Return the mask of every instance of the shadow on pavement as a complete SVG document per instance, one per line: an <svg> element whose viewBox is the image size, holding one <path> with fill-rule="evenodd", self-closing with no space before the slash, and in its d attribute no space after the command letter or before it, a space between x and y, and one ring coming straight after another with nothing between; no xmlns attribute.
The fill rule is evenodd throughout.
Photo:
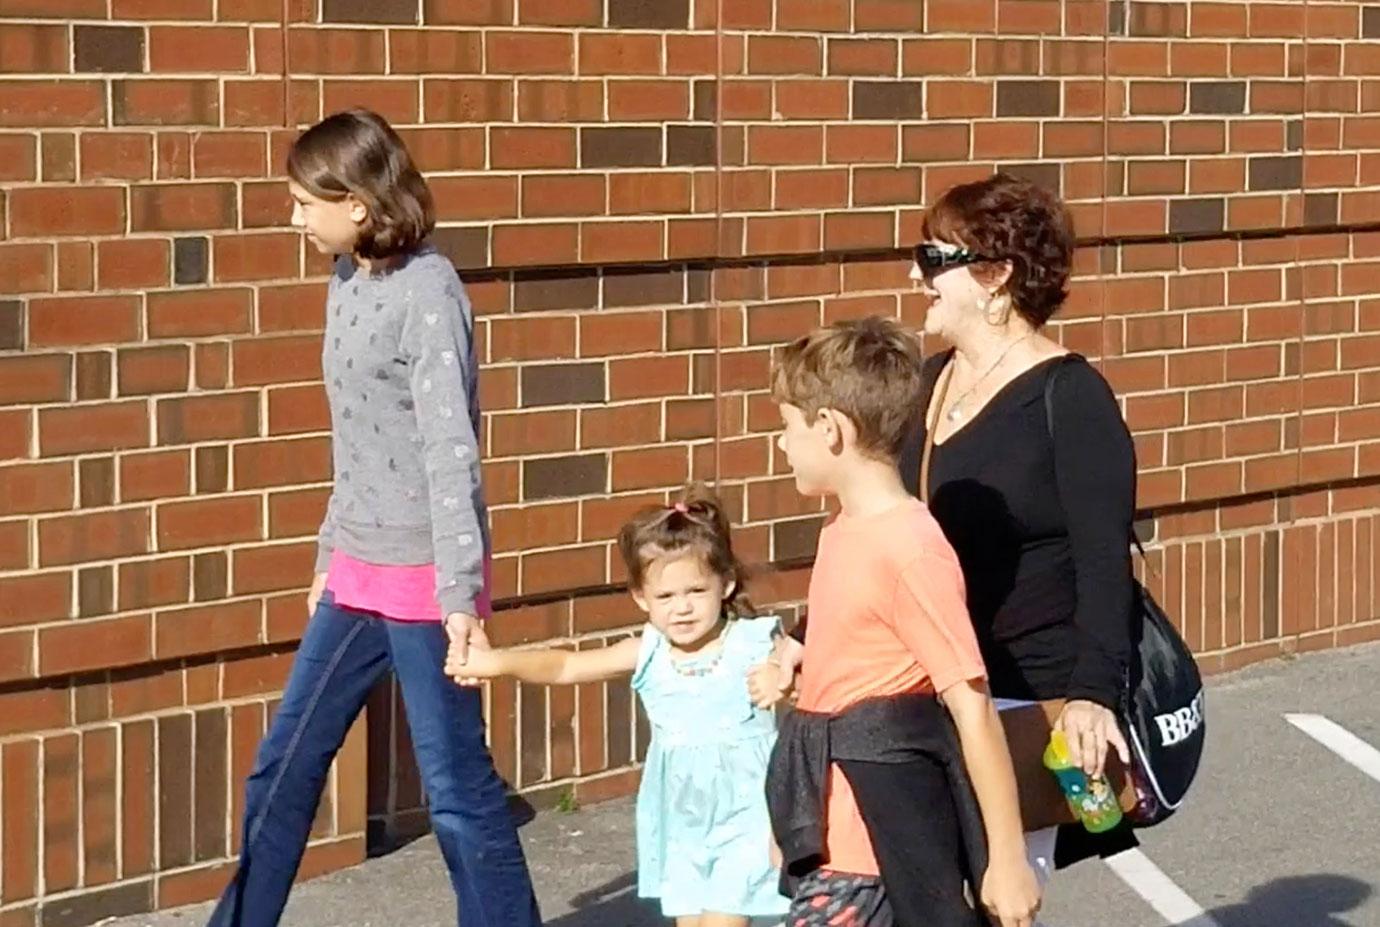
<svg viewBox="0 0 1380 927"><path fill-rule="evenodd" d="M1363 927L1340 916L1359 907L1370 897L1373 888L1359 880L1344 876L1320 874L1279 879L1252 889L1243 903L1222 907L1206 913L1221 927Z"/></svg>
<svg viewBox="0 0 1380 927"><path fill-rule="evenodd" d="M569 899L569 904L574 910L562 916L546 920L546 927L658 927L666 923L659 915L654 905L636 897L636 873L628 873Z"/></svg>

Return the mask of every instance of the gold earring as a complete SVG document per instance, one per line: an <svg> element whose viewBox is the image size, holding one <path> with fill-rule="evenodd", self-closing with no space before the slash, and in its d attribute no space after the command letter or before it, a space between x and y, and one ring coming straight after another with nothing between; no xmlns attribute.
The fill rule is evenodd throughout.
<svg viewBox="0 0 1380 927"><path fill-rule="evenodd" d="M1002 293L994 296L984 307L985 320L992 326L1004 326L1009 319L1011 308L1011 302L1008 294Z"/></svg>

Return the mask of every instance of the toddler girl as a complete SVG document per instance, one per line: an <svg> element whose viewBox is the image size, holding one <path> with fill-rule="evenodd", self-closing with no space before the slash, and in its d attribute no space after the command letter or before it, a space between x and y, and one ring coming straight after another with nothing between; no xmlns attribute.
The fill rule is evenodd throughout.
<svg viewBox="0 0 1380 927"><path fill-rule="evenodd" d="M576 652L556 649L501 651L470 648L467 659L452 651L446 670L462 682L507 675L535 684L570 684L610 679L629 673L651 723L652 733L636 807L639 895L660 900L663 915L676 919L677 927L745 927L753 917L784 915L788 902L778 894L778 874L770 856L771 837L764 794L765 771L775 736L774 715L750 701L746 684L747 671L770 656L779 625L774 616L753 617L742 591L743 568L732 552L729 523L716 499L702 490L690 489L681 503L644 510L621 529L619 547L628 569L630 593L649 619L641 635L606 648Z"/></svg>

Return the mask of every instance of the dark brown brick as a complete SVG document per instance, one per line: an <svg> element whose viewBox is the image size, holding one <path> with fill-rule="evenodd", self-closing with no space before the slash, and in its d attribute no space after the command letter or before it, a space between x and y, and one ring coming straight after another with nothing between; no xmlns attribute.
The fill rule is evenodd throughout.
<svg viewBox="0 0 1380 927"><path fill-rule="evenodd" d="M1060 83L1056 81L997 81L996 108L998 117L1040 117L1059 116L1061 108L1061 98Z"/></svg>
<svg viewBox="0 0 1380 927"><path fill-rule="evenodd" d="M16 300L2 300L0 304L0 351L9 350L22 350L25 342L24 323L24 314L22 304Z"/></svg>
<svg viewBox="0 0 1380 927"><path fill-rule="evenodd" d="M1188 30L1188 9L1186 3L1152 2L1150 0L1136 0L1129 5L1129 34L1133 36L1148 37L1186 37Z"/></svg>
<svg viewBox="0 0 1380 927"><path fill-rule="evenodd" d="M127 884L47 901L43 907L43 927L84 927L106 919L142 914L153 910L154 898L153 884L151 880Z"/></svg>
<svg viewBox="0 0 1380 927"><path fill-rule="evenodd" d="M1286 125L1286 148L1291 151L1303 151L1305 136L1305 129L1303 120L1290 120Z"/></svg>
<svg viewBox="0 0 1380 927"><path fill-rule="evenodd" d="M919 81L854 81L852 91L852 114L854 119L885 120L916 120L924 118L924 83ZM1055 83L1055 104L1057 114L1058 88Z"/></svg>
<svg viewBox="0 0 1380 927"><path fill-rule="evenodd" d="M1367 6L1362 9L1362 38L1380 38L1380 6Z"/></svg>
<svg viewBox="0 0 1380 927"><path fill-rule="evenodd" d="M110 564L82 569L78 573L78 611L79 617L85 618L114 613L114 569Z"/></svg>
<svg viewBox="0 0 1380 927"><path fill-rule="evenodd" d="M666 127L666 162L668 166L713 166L717 160L717 131L714 126L698 126L677 125Z"/></svg>
<svg viewBox="0 0 1380 927"><path fill-rule="evenodd" d="M1222 231L1225 223L1225 201L1220 198L1194 198L1170 202L1169 223L1170 234L1193 234Z"/></svg>
<svg viewBox="0 0 1380 927"><path fill-rule="evenodd" d="M322 22L334 23L414 24L418 21L420 3L416 0L322 0Z"/></svg>
<svg viewBox="0 0 1380 927"><path fill-rule="evenodd" d="M76 399L81 400L103 399L111 397L112 379L112 361L110 352L97 351L78 354L76 360Z"/></svg>
<svg viewBox="0 0 1380 927"><path fill-rule="evenodd" d="M778 560L786 560L813 557L817 546L819 534L824 522L823 518L816 517L807 519L778 522L772 525L773 549L773 559Z"/></svg>
<svg viewBox="0 0 1380 927"><path fill-rule="evenodd" d="M79 72L140 73L144 72L144 31L142 27L128 26L91 26L79 25L74 27L75 70Z"/></svg>
<svg viewBox="0 0 1380 927"><path fill-rule="evenodd" d="M113 458L107 457L81 459L79 466L79 487L81 506L85 508L90 507L104 507L114 503L115 469Z"/></svg>
<svg viewBox="0 0 1380 927"><path fill-rule="evenodd" d="M583 168L636 167L661 166L663 162L662 151L662 132L661 128L599 127L588 127L580 129L580 163Z"/></svg>
<svg viewBox="0 0 1380 927"><path fill-rule="evenodd" d="M166 869L187 865L193 861L192 842L192 781L191 774L195 759L192 748L192 718L184 714L159 718L157 723L159 746L158 756L159 778L158 802L159 810L159 863L161 868Z"/></svg>
<svg viewBox="0 0 1380 927"><path fill-rule="evenodd" d="M193 575L193 595L195 600L199 602L218 600L224 598L228 591L228 566L226 554L220 551L199 554L194 558Z"/></svg>
<svg viewBox="0 0 1380 927"><path fill-rule="evenodd" d="M207 237L199 236L177 238L174 242L174 282L179 285L199 284L207 282L209 249Z"/></svg>
<svg viewBox="0 0 1380 927"><path fill-rule="evenodd" d="M226 446L197 447L195 467L196 476L195 491L199 494L224 492L228 487L229 456Z"/></svg>
<svg viewBox="0 0 1380 927"><path fill-rule="evenodd" d="M196 717L195 830L195 853L198 861L217 859L226 855L228 844L226 826L228 795L227 721L224 709L216 708L199 712Z"/></svg>
<svg viewBox="0 0 1380 927"><path fill-rule="evenodd" d="M607 476L608 468L606 456L602 454L531 459L523 461L523 492L525 501L562 497L604 494L607 490Z"/></svg>
<svg viewBox="0 0 1380 927"><path fill-rule="evenodd" d="M1280 632L1280 553L1281 537L1278 531L1267 531L1264 537L1263 546L1263 600L1262 609L1263 639L1268 640L1278 637Z"/></svg>
<svg viewBox="0 0 1380 927"><path fill-rule="evenodd" d="M547 754L547 736L548 728L546 686L519 684L518 689L521 721L520 786L525 786L540 782L548 776Z"/></svg>
<svg viewBox="0 0 1380 927"><path fill-rule="evenodd" d="M533 407L585 403L599 403L605 401L605 367L601 364L551 364L532 367L524 367L521 372L521 394L523 407Z"/></svg>
<svg viewBox="0 0 1380 927"><path fill-rule="evenodd" d="M484 267L489 264L489 233L486 227L448 227L438 229L431 235L431 241L440 253L444 255L458 268L475 268Z"/></svg>
<svg viewBox="0 0 1380 927"><path fill-rule="evenodd" d="M608 0L608 27L613 28L638 29L687 29L690 24L690 0Z"/></svg>
<svg viewBox="0 0 1380 927"><path fill-rule="evenodd" d="M1108 20L1107 27L1109 36L1121 36L1127 34L1129 26L1129 17L1127 7L1130 0L1108 0Z"/></svg>
<svg viewBox="0 0 1380 927"><path fill-rule="evenodd" d="M1248 187L1251 191L1291 190L1302 187L1303 161L1301 156L1294 156L1272 156L1251 158L1249 162Z"/></svg>
<svg viewBox="0 0 1380 927"><path fill-rule="evenodd" d="M1241 114L1245 112L1247 93L1247 83L1243 81L1208 81L1190 83L1189 111L1193 114L1209 114L1220 115Z"/></svg>
<svg viewBox="0 0 1380 927"><path fill-rule="evenodd" d="M540 311L595 308L599 302L599 278L596 271L573 272L561 270L555 271L521 272L515 276L513 291L513 308L517 311Z"/></svg>
<svg viewBox="0 0 1380 927"><path fill-rule="evenodd" d="M604 278L603 306L609 308L681 304L685 301L686 275L682 269L646 268L627 268L609 271Z"/></svg>
<svg viewBox="0 0 1380 927"><path fill-rule="evenodd" d="M1008 165L1004 165L1002 170L1014 176L1028 180L1057 194L1062 193L1062 169L1059 163L1040 162Z"/></svg>
<svg viewBox="0 0 1380 927"><path fill-rule="evenodd" d="M693 119L700 121L713 121L716 117L718 105L717 84L716 80L699 80L693 84Z"/></svg>
<svg viewBox="0 0 1380 927"><path fill-rule="evenodd" d="M1335 193L1310 193L1305 195L1304 221L1307 226L1332 226L1339 223L1339 195Z"/></svg>

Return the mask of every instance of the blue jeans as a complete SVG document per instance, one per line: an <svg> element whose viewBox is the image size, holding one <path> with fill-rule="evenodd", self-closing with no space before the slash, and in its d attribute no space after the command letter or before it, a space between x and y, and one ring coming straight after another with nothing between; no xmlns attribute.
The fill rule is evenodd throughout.
<svg viewBox="0 0 1380 927"><path fill-rule="evenodd" d="M373 686L392 666L399 682L432 823L457 899L461 927L539 927L541 922L527 867L501 781L487 749L479 691L456 686L442 671L449 639L440 623L401 623L335 605L327 593L310 620L295 659L281 703L264 738L246 788L244 834L238 871L213 913L208 927L273 927L278 924L302 857L331 763Z"/></svg>

